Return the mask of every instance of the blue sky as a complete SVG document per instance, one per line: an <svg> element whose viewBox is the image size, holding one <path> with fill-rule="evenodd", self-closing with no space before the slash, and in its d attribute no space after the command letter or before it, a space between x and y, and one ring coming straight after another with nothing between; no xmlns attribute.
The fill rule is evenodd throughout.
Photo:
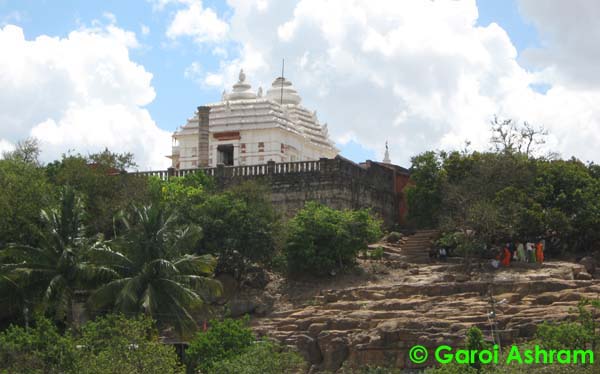
<svg viewBox="0 0 600 374"><path fill-rule="evenodd" d="M104 28L111 24L121 29L134 32L140 46L128 49L130 59L152 75L151 85L157 96L144 107L159 128L170 132L184 123L198 105L219 100L223 86L206 84L206 73L218 73L227 83L234 78L222 75L233 70L227 70L227 64L238 65L249 58L241 52L248 41L234 36L240 10L222 1L213 0L201 2L201 8L213 10L219 19L230 25L232 36L219 40L202 43L187 35L174 38L167 36L167 31L174 18L174 14L195 0L172 0L160 8L160 0L152 1L147 0L63 1L0 0L0 24L4 26L10 24L20 26L27 40L32 40L41 35L65 38L73 31L93 27ZM492 0L476 0L478 15L476 26L486 27L493 23L498 24L508 35L518 55L514 61L527 73L535 73L542 70L530 60L522 57L524 52L545 47L535 22L529 17L524 16L522 6L515 0L498 1ZM308 94L305 105L312 104L323 114L322 120L329 123L342 154L356 161L382 158L384 136L377 139L368 132L355 131L351 126L345 129L346 124L332 122L348 119L330 114L334 109L323 108L318 96L313 97ZM393 115L381 118L394 124L394 128L414 128L418 121L415 106L406 104L407 110L398 109ZM440 128L445 125L439 124L426 129L432 133L416 134L415 139L429 139L430 134L438 136L438 145L442 146L451 139L458 138L460 134L443 134ZM544 95L552 87L551 83L536 78L528 85L535 93ZM279 63L269 63L267 68L256 68L257 72L275 77L274 67ZM406 146L406 140L389 140L393 151ZM273 13L273 18L293 19L297 13L290 12L292 5L286 14L280 15ZM200 68L195 76L186 73L194 65ZM392 152L396 157L400 156L405 165L409 155ZM406 103L405 97L398 93L399 108ZM276 25L281 41L281 21L273 21L280 22ZM226 51L227 55L215 53L215 48ZM275 53L270 57L279 61L280 56ZM414 153L418 148L410 145L410 151ZM8 138L7 143L13 143L17 140ZM407 97L414 95L408 92Z"/></svg>

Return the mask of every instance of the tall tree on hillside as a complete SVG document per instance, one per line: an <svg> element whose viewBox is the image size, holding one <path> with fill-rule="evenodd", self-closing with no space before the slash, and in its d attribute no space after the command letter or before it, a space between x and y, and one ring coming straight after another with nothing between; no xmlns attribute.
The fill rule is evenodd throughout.
<svg viewBox="0 0 600 374"><path fill-rule="evenodd" d="M49 182L58 186L70 185L81 194L85 204L85 210L84 221L86 225L88 235L94 235L101 232L106 238L113 238L113 219L116 213L126 208L131 204L147 200L147 180L128 173L124 170L135 168L132 154L126 153L115 153L105 150L103 152L87 155L63 155L62 159L49 164L45 167Z"/></svg>
<svg viewBox="0 0 600 374"><path fill-rule="evenodd" d="M86 259L91 248L100 244L87 238L84 234L85 228L82 223L83 207L74 190L67 187L61 191L58 208L41 210L42 229L40 233L40 245L36 247L22 244L11 244L0 253L3 262L0 266L0 272L5 288L0 288L13 293L13 295L3 295L14 299L15 290L22 290L21 299L25 306L29 305L42 312L50 311L58 321L73 322L73 305L76 291L90 287L111 279L118 275L113 270L93 264Z"/></svg>
<svg viewBox="0 0 600 374"><path fill-rule="evenodd" d="M88 302L90 310L98 312L114 311L130 315L142 313L151 316L163 324L175 325L182 333L186 327L197 327L193 314L194 310L203 306L210 297L220 293L220 284L212 278L216 262L211 255L199 256L190 254L201 235L201 231L195 226L188 226L180 229L176 224L175 216L167 214L163 208L155 205L134 208L132 216L120 218L126 230L124 235L114 241L113 249L105 248L95 248L94 255L97 260L113 267L120 274L120 278L103 285L92 294Z"/></svg>
<svg viewBox="0 0 600 374"><path fill-rule="evenodd" d="M16 159L5 159L0 161L0 249L9 243L14 242L37 245L36 231L41 223L40 214L41 209L46 208L53 199L50 186L42 169L33 164Z"/></svg>
<svg viewBox="0 0 600 374"><path fill-rule="evenodd" d="M11 151L6 151L2 153L2 158L5 160L10 160L23 162L37 166L41 165L40 164L39 157L41 150L39 144L39 139L32 137L17 142L15 149Z"/></svg>
<svg viewBox="0 0 600 374"><path fill-rule="evenodd" d="M521 125L512 119L500 120L495 116L491 122L492 136L490 140L496 152L512 154L517 153L524 154L529 157L535 152L537 146L545 144L545 136L548 135L548 131L542 127L536 127L526 121Z"/></svg>

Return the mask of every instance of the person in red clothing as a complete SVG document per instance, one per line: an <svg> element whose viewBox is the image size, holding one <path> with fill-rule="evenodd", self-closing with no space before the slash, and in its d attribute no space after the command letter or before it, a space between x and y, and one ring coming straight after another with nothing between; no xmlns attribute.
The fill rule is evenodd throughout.
<svg viewBox="0 0 600 374"><path fill-rule="evenodd" d="M508 247L506 246L503 248L501 260L502 265L506 267L510 265L511 258L512 256L510 251Z"/></svg>
<svg viewBox="0 0 600 374"><path fill-rule="evenodd" d="M535 256L536 254L536 262L541 263L543 263L544 259L544 246L542 241L540 240L536 245L536 251Z"/></svg>

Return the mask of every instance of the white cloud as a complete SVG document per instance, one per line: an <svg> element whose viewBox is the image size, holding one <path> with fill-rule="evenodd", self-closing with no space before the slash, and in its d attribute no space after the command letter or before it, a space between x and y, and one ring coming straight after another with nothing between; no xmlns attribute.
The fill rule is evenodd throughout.
<svg viewBox="0 0 600 374"><path fill-rule="evenodd" d="M147 25L141 24L140 28L141 34L145 36L149 34L150 34L150 29Z"/></svg>
<svg viewBox="0 0 600 374"><path fill-rule="evenodd" d="M519 0L520 9L525 16L533 22L538 30L543 43L543 48L531 49L525 53L525 60L544 70L541 78L575 88L587 89L600 87L600 28L597 23L600 16L600 1L572 0L567 2L559 0L546 0L542 2L533 0Z"/></svg>
<svg viewBox="0 0 600 374"><path fill-rule="evenodd" d="M218 46L212 49L212 53L215 57L216 56L223 58L227 58L228 57L228 53L226 49L222 47Z"/></svg>
<svg viewBox="0 0 600 374"><path fill-rule="evenodd" d="M3 139L0 139L0 157L4 152L8 152L14 150L15 146L11 143Z"/></svg>
<svg viewBox="0 0 600 374"><path fill-rule="evenodd" d="M12 11L10 12L5 14L1 16L0 17L0 26L4 26L10 24L17 24L23 22L26 17L22 12L18 11ZM0 0L0 5L2 5L1 1Z"/></svg>
<svg viewBox="0 0 600 374"><path fill-rule="evenodd" d="M115 24L117 21L116 17L114 14L114 13L109 12L105 12L104 11L103 16L110 24Z"/></svg>
<svg viewBox="0 0 600 374"><path fill-rule="evenodd" d="M223 76L219 74L216 74L210 73L208 74L207 74L204 81L206 85L211 86L218 87L222 87L223 85Z"/></svg>
<svg viewBox="0 0 600 374"><path fill-rule="evenodd" d="M169 162L164 156L170 152L170 134L158 128L148 112L144 107L154 99L155 93L151 85L152 75L129 58L129 49L139 45L134 34L112 25L74 31L64 38L40 36L33 40L26 40L21 28L10 25L0 29L0 45L6 53L0 54L0 119L0 142L14 142L32 135L41 139L43 152L42 156L45 161L53 160L70 149L83 153L101 150L106 147L114 151L134 153L141 167L165 167Z"/></svg>
<svg viewBox="0 0 600 374"><path fill-rule="evenodd" d="M193 62L186 68L184 72L184 76L188 79L195 81L200 81L204 70L203 71L202 65L198 62Z"/></svg>
<svg viewBox="0 0 600 374"><path fill-rule="evenodd" d="M568 89L558 78L549 79L550 72L558 76L569 72L559 64L539 59L541 72L527 70L517 63L517 52L505 30L493 23L485 27L477 26L478 10L475 0L455 1L435 1L301 0L294 2L267 2L256 0L228 0L233 12L230 22L229 38L241 46L238 57L223 60L218 71L204 73L205 81L211 75L222 76L224 85L230 86L242 66L253 85L268 87L281 68L281 59L286 58L286 76L292 80L308 107L319 110L320 118L328 123L333 138L342 143L355 139L364 146L382 155L385 141L389 140L393 160L406 165L411 155L428 149L443 148L461 148L467 138L479 149L487 147L489 136L489 120L496 114L547 126L553 135L549 143L550 147L568 157L573 153L584 159L600 160L600 156L593 154L594 144L600 142L599 122L598 91ZM531 90L530 83L550 82L551 87L545 95ZM592 74L599 48L587 52L590 56L585 75ZM520 0L541 9L549 4L556 5L561 1L539 2ZM594 25L595 13L591 12L584 24ZM559 56L567 49L559 49L551 55ZM562 12L556 9L553 14L559 16ZM574 52L570 58L579 60ZM586 11L581 6L577 13Z"/></svg>
<svg viewBox="0 0 600 374"><path fill-rule="evenodd" d="M205 8L200 0L194 1L190 0L184 2L187 6L183 9L178 10L175 15L168 28L166 33L169 38L174 39L185 36L193 38L198 43L223 41L228 33L229 27L228 23L222 20L212 8Z"/></svg>

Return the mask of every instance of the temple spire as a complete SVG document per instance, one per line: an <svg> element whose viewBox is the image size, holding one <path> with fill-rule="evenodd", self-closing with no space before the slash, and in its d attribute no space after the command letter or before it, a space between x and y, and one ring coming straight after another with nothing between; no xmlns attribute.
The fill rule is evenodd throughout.
<svg viewBox="0 0 600 374"><path fill-rule="evenodd" d="M388 142L386 140L385 147L385 152L384 156L383 163L390 164L391 164L391 162L389 154Z"/></svg>

